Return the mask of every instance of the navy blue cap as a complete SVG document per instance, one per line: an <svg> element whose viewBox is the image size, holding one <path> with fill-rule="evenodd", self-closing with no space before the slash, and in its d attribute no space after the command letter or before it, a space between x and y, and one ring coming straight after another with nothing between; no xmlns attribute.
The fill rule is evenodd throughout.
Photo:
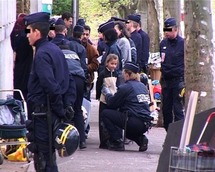
<svg viewBox="0 0 215 172"><path fill-rule="evenodd" d="M27 26L34 23L41 22L49 23L50 15L50 13L44 12L39 12L35 13L28 15L24 17L25 25Z"/></svg>
<svg viewBox="0 0 215 172"><path fill-rule="evenodd" d="M124 70L125 69L132 71L134 73L138 73L139 71L139 66L131 62L127 62L124 66Z"/></svg>
<svg viewBox="0 0 215 172"><path fill-rule="evenodd" d="M114 22L113 21L110 21L106 22L100 25L98 31L102 33L103 33L107 30L114 28Z"/></svg>
<svg viewBox="0 0 215 172"><path fill-rule="evenodd" d="M86 26L85 25L85 20L83 18L79 18L77 21L76 25Z"/></svg>
<svg viewBox="0 0 215 172"><path fill-rule="evenodd" d="M139 23L141 18L140 17L139 15L131 14L132 15L128 15L127 19L133 21L137 22L138 23Z"/></svg>
<svg viewBox="0 0 215 172"><path fill-rule="evenodd" d="M164 23L164 27L168 27L175 26L177 25L176 20L175 18L169 18L165 20Z"/></svg>
<svg viewBox="0 0 215 172"><path fill-rule="evenodd" d="M79 25L76 25L73 30L74 32L78 32L83 33L84 29L83 26Z"/></svg>
<svg viewBox="0 0 215 172"><path fill-rule="evenodd" d="M63 19L62 18L58 18L56 22L55 21L55 25L64 25L65 27L65 23Z"/></svg>
<svg viewBox="0 0 215 172"><path fill-rule="evenodd" d="M120 18L116 17L111 17L111 20L114 21L118 21L127 22L127 20L125 19Z"/></svg>

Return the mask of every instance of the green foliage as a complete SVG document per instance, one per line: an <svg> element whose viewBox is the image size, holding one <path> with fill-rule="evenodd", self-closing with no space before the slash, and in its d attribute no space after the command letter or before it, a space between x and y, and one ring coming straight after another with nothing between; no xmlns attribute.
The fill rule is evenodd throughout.
<svg viewBox="0 0 215 172"><path fill-rule="evenodd" d="M119 16L119 10L121 6L127 7L128 9L133 0L79 0L79 17L85 19L87 24L91 27L91 37L97 38L98 32L97 34L97 29L99 25L107 21L112 16ZM74 0L53 0L53 12L52 10L53 15L61 15L63 12L68 11L72 12L72 1Z"/></svg>
<svg viewBox="0 0 215 172"><path fill-rule="evenodd" d="M72 0L54 0L53 3L53 7L52 14L55 15L60 15L65 12L72 12Z"/></svg>

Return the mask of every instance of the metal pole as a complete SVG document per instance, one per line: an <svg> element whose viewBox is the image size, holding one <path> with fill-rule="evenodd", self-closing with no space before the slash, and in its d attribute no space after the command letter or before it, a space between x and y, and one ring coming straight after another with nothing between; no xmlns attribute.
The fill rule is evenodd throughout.
<svg viewBox="0 0 215 172"><path fill-rule="evenodd" d="M77 0L73 0L73 28L76 24L77 20Z"/></svg>

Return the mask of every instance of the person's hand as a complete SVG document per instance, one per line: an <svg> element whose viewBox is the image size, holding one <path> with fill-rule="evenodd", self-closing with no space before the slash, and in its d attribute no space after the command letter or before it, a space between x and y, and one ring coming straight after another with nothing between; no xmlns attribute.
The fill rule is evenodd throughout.
<svg viewBox="0 0 215 172"><path fill-rule="evenodd" d="M67 106L65 110L65 114L66 120L71 121L74 117L75 112L72 106Z"/></svg>
<svg viewBox="0 0 215 172"><path fill-rule="evenodd" d="M111 94L111 93L110 89L106 86L103 86L101 92L105 97L107 94Z"/></svg>

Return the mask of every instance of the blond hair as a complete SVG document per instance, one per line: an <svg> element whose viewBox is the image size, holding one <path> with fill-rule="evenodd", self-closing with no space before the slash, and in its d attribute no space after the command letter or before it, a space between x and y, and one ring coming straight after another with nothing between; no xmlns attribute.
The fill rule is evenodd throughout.
<svg viewBox="0 0 215 172"><path fill-rule="evenodd" d="M129 76L129 80L133 80L140 81L140 74L139 73L135 73L130 70L126 69L124 69L124 72L128 74Z"/></svg>

